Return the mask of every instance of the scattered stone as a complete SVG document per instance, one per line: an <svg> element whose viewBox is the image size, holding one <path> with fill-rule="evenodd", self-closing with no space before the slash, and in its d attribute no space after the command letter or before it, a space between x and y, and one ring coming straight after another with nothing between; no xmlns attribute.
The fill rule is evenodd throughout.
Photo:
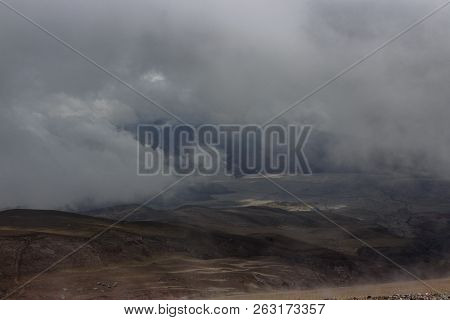
<svg viewBox="0 0 450 320"><path fill-rule="evenodd" d="M412 294L395 294L388 296L368 296L364 298L360 297L356 297L352 299L354 300L448 300L450 299L450 295L446 294L434 293L416 293Z"/></svg>
<svg viewBox="0 0 450 320"><path fill-rule="evenodd" d="M118 283L116 282L97 282L97 285L105 288L111 289L117 286Z"/></svg>

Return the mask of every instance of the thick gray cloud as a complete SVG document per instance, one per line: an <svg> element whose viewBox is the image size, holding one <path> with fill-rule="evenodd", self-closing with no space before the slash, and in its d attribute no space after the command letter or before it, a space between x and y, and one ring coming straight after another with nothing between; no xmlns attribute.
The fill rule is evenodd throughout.
<svg viewBox="0 0 450 320"><path fill-rule="evenodd" d="M270 1L266 0L234 1L179 0L87 1L49 0L31 1L15 0L11 4L187 121L194 123L262 123L400 30L438 5L441 1L386 1L360 0ZM21 206L54 207L139 201L173 179L169 178L140 178L136 176L136 143L132 134L123 129L138 123L166 119L167 115L90 65L22 19L0 6L0 207ZM449 107L450 53L448 9L440 13L322 92L278 120L287 123L311 123L331 141L313 147L321 150L322 161L329 164L367 170L400 169L448 177L450 154Z"/></svg>

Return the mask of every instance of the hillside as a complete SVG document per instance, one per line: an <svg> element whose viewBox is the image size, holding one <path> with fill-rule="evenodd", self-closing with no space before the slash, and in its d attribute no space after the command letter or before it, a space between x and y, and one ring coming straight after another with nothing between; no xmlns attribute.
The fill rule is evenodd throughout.
<svg viewBox="0 0 450 320"><path fill-rule="evenodd" d="M141 209L134 218L140 220L122 222L10 298L25 299L124 299L207 298L240 294L258 294L266 292L345 286L382 281L409 280L408 276L396 267L344 232L312 212L290 211L280 206L227 208L217 209L202 207L187 206L172 210ZM5 294L82 244L88 239L114 222L104 216L119 217L127 208L108 208L83 215L59 211L9 210L0 213L0 294ZM384 226L345 215L329 212L329 217L423 279L448 276L449 264L449 215L432 213L417 215L419 223L411 220L406 235L400 235Z"/></svg>

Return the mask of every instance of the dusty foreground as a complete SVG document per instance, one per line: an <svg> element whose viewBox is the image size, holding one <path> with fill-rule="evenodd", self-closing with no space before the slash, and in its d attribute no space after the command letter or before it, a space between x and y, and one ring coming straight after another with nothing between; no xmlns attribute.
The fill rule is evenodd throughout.
<svg viewBox="0 0 450 320"><path fill-rule="evenodd" d="M365 242L358 241L314 213L284 208L284 203L269 207L250 207L219 209L189 206L169 211L160 211L144 208L135 214L134 220L116 224L112 229L86 244L89 239L115 222L104 217L118 218L122 212L129 212L128 208L111 208L85 214L90 216L58 211L12 210L0 212L0 296L16 299L163 299L233 297L272 298L343 298L427 292L426 288L408 282L373 286L356 286L365 283L383 283L411 279L403 272L364 244L369 243L380 252L423 279L447 278L450 269L449 254L450 219L448 214L429 212L405 215L405 222L388 224L349 215L344 212L327 212L328 216ZM448 280L431 280L432 285L449 292ZM32 278L49 267L53 266L38 277ZM391 230L387 225L396 225Z"/></svg>
<svg viewBox="0 0 450 320"><path fill-rule="evenodd" d="M443 299L448 300L450 292L450 278L442 279L430 279L424 282L428 285L439 292L434 291L419 281L403 281L386 283L333 288L327 288L307 290L265 293L261 294L250 294L225 297L227 299L244 299L257 300L261 299L276 300L305 299L384 299L395 300L399 299L418 300L428 300Z"/></svg>

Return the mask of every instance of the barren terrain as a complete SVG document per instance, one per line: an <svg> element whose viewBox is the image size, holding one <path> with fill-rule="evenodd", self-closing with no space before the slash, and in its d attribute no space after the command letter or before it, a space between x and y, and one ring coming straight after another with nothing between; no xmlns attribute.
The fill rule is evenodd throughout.
<svg viewBox="0 0 450 320"><path fill-rule="evenodd" d="M279 292L358 285L363 283L402 281L411 280L408 275L365 245L313 212L289 209L293 204L278 202L268 206L250 206L222 208L209 208L197 206L186 206L171 210L140 209L131 221L122 222L11 296L18 299L153 299L178 298L208 298ZM91 237L115 221L100 217L108 212L110 217L116 218L128 211L127 206L80 214L58 211L20 210L8 210L0 213L0 294L6 294L81 245ZM382 224L353 217L342 210L325 213L333 220L421 278L430 279L449 276L449 214L428 212L418 213L409 220L401 233ZM314 297L330 297L318 293ZM444 289L449 290L447 281Z"/></svg>

